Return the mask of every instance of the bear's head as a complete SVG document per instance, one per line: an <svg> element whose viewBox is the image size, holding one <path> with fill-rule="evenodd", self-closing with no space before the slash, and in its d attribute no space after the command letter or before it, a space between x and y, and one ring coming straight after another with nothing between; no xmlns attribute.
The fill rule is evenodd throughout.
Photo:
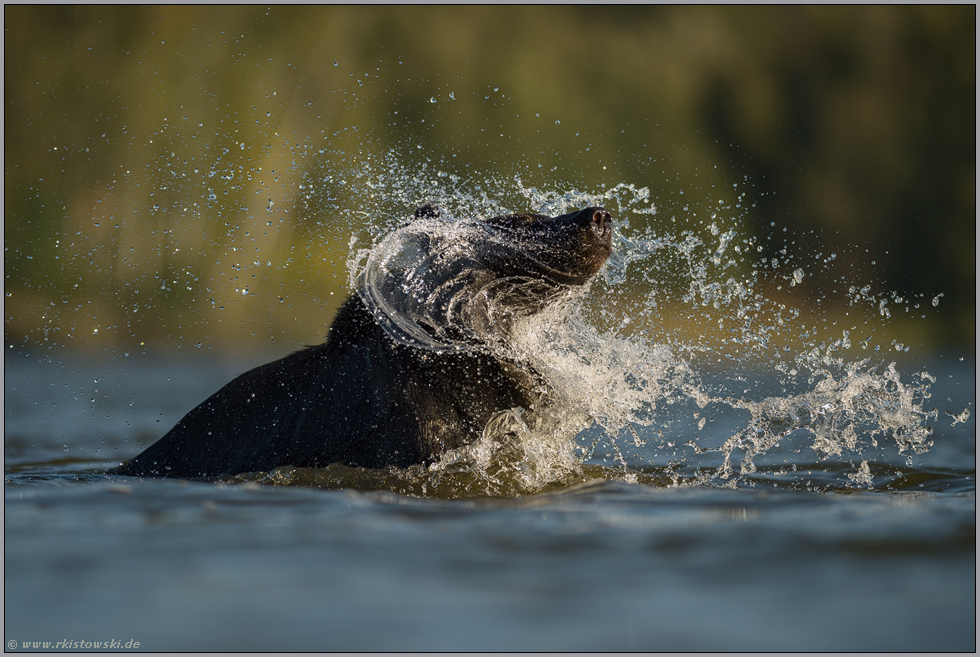
<svg viewBox="0 0 980 657"><path fill-rule="evenodd" d="M428 204L416 210L413 222L389 235L362 258L365 263L354 281L356 291L388 334L399 343L440 351L485 348L507 343L516 320L529 317L568 298L597 274L612 252L612 217L603 207L593 207L554 217L537 214L512 214L486 219L442 220L437 209Z"/></svg>
<svg viewBox="0 0 980 657"><path fill-rule="evenodd" d="M612 251L612 216L602 207L590 207L585 209L555 217L537 214L513 214L490 219L485 222L500 239L503 253L496 267L516 275L526 275L530 270L556 283L570 285L583 285L600 270Z"/></svg>

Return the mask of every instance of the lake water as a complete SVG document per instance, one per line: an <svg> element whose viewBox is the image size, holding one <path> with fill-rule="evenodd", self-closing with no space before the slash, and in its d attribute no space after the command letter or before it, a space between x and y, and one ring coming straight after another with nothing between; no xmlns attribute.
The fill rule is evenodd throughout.
<svg viewBox="0 0 980 657"><path fill-rule="evenodd" d="M122 478L104 475L105 468L136 455L207 395L256 362L154 359L148 356L88 358L8 351L5 360L5 641L10 653L59 642L139 642L139 650L684 651L973 651L976 646L975 413L962 423L942 412L932 424L934 446L922 455L900 454L892 442L875 453L818 459L811 448L788 443L755 458L756 471L728 479L702 476L719 454L678 452L693 430L679 420L619 461L602 459L593 448L580 474L542 493L483 496L474 493L401 494L413 477L396 473L285 473L277 478L217 483ZM930 364L936 407L959 410L975 408L975 364L939 359ZM588 444L597 438L587 431L579 441Z"/></svg>

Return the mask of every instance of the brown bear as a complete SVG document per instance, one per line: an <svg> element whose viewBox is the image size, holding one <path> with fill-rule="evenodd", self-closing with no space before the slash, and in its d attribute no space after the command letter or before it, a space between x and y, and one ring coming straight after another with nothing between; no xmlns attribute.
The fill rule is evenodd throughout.
<svg viewBox="0 0 980 657"><path fill-rule="evenodd" d="M120 475L189 478L211 478L248 472L267 472L279 466L320 467L335 463L372 468L432 463L444 453L479 439L493 414L515 408L530 409L548 404L548 386L528 363L508 352L507 343L517 323L560 303L596 275L612 251L611 215L600 206L553 217L535 214L514 214L483 220L447 221L429 204L416 210L414 220L388 237L371 252L352 296L341 306L324 342L242 374L188 413L163 437L131 461L111 472Z"/></svg>

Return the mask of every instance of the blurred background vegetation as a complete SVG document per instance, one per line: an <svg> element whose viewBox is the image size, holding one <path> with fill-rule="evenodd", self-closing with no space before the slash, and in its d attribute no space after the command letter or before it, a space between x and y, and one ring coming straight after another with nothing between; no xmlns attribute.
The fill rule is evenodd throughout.
<svg viewBox="0 0 980 657"><path fill-rule="evenodd" d="M96 7L6 5L5 18L4 321L7 346L55 345L83 351L202 347L284 353L299 343L317 343L348 288L349 241L381 212L407 212L449 173L458 188L479 197L494 178L552 190L609 188L621 182L649 188L659 213L649 219L654 230L693 203L705 208L742 194L743 220L770 257L787 239L802 259L836 254L821 276L804 278L800 294L822 297L832 281L864 282L922 305L891 328L900 338L934 351L953 346L973 352L976 307L975 6L701 7ZM412 184L385 184L398 170L418 172ZM525 210L517 196L505 210Z"/></svg>

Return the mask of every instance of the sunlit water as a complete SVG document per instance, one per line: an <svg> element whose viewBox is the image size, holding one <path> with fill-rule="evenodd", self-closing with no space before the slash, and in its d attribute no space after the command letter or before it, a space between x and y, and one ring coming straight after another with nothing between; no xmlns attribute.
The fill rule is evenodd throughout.
<svg viewBox="0 0 980 657"><path fill-rule="evenodd" d="M386 181L412 202L432 201L443 208L446 231L469 217L526 209L552 214L602 204L616 217L615 255L594 282L555 312L532 318L496 349L533 365L555 389L560 411L533 418L516 409L497 415L481 440L426 467L370 471L337 466L316 470L284 468L211 483L121 478L101 474L157 439L188 410L254 362L214 363L119 355L83 360L56 352L7 351L5 361L6 641L139 641L142 650L970 650L975 648L975 380L973 363L947 356L916 364L903 345L875 343L873 329L907 301L845 282L840 288L855 313L840 326L814 299L792 299L803 278L821 273L782 257L762 260L759 243L740 234L738 207L690 213L676 230L656 233L629 224L658 212L645 190L625 184L604 192L541 192L514 181L510 192L524 207L462 193L453 177L421 191L389 170ZM403 207L351 241L351 287L372 286L372 256L412 210ZM398 340L426 339L409 324L391 327ZM761 283L780 276L779 296Z"/></svg>

